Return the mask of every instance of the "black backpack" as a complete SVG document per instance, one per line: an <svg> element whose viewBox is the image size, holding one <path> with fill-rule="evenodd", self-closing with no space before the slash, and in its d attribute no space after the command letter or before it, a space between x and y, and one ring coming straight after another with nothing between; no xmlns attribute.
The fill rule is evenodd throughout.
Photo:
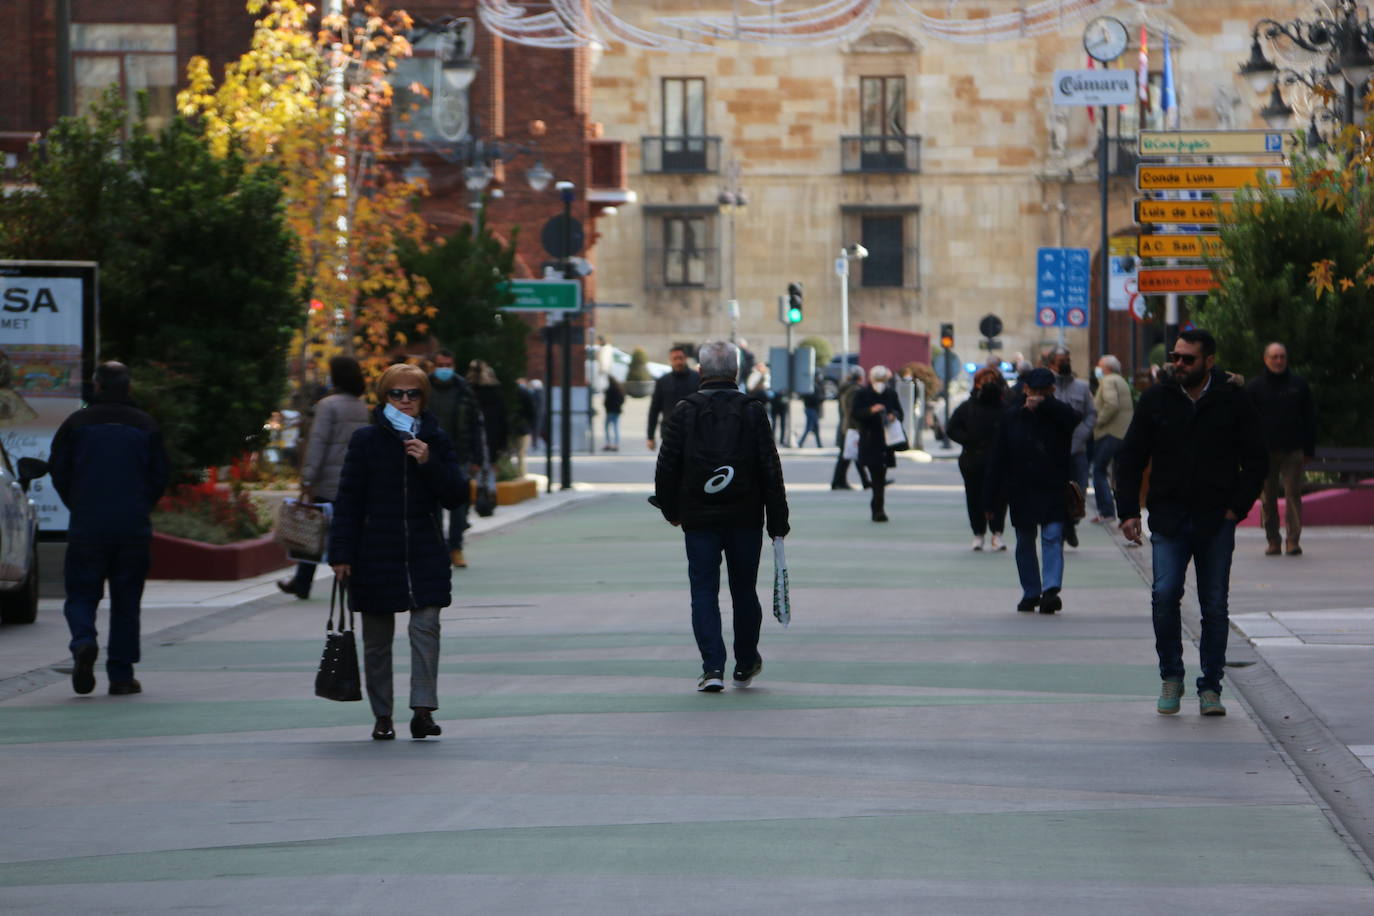
<svg viewBox="0 0 1374 916"><path fill-rule="evenodd" d="M684 425L685 445L681 492L685 502L704 507L725 507L739 505L757 497L758 477L758 455L750 440L751 425L746 413L752 400L738 391L715 394L696 392L683 399L690 406L691 414Z"/></svg>

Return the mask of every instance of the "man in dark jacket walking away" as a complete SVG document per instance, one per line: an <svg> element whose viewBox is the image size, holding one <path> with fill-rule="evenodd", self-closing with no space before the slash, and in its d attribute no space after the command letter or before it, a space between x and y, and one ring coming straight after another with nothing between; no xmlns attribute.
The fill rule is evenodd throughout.
<svg viewBox="0 0 1374 916"><path fill-rule="evenodd" d="M727 341L712 341L700 348L701 390L680 402L665 422L663 443L657 460L654 501L667 521L684 529L691 597L693 628L704 667L696 689L705 692L722 691L726 652L722 636L719 597L721 557L724 553L733 608L735 669L732 676L736 687L748 687L763 667L757 645L763 616L756 589L764 522L771 539L783 538L789 533L788 508L780 461L762 404L738 391L739 350Z"/></svg>
<svg viewBox="0 0 1374 916"><path fill-rule="evenodd" d="M1062 608L1063 536L1069 520L1066 494L1069 481L1073 478L1071 447L1073 433L1080 420L1075 410L1055 397L1055 377L1048 368L1036 368L1023 377L1024 401L1005 412L988 464L984 496L986 517L991 521L1000 505L1008 505L1016 537L1015 557L1023 595L1015 610L1053 614ZM1037 558L1036 541L1038 533L1041 555Z"/></svg>
<svg viewBox="0 0 1374 916"><path fill-rule="evenodd" d="M1180 607L1189 560L1194 562L1201 615L1199 698L1201 715L1226 715L1220 697L1227 645L1229 577L1237 523L1249 513L1266 475L1267 457L1259 419L1247 395L1215 367L1216 342L1208 332L1200 329L1183 331L1168 356L1173 372L1142 395L1118 455L1117 505L1124 537L1138 544L1142 536L1139 493L1144 467L1150 466L1148 503L1153 559L1152 608L1162 687L1156 711L1167 716L1179 712L1185 670L1182 657Z"/></svg>
<svg viewBox="0 0 1374 916"><path fill-rule="evenodd" d="M435 352L433 359L435 368L430 377L430 410L438 421L440 427L452 442L459 463L469 478L475 478L487 452L483 414L471 385L457 372L454 354L445 348ZM470 504L467 491L463 491L461 504L450 511L447 541L451 564L458 568L467 568L464 553L464 533L470 525L468 519Z"/></svg>
<svg viewBox="0 0 1374 916"><path fill-rule="evenodd" d="M88 694L95 688L94 664L98 657L96 611L108 580L110 613L106 671L112 696L141 693L133 668L140 660L140 602L150 562L151 512L168 484L168 464L158 424L130 401L130 370L119 362L105 362L94 373L94 394L89 405L68 416L55 434L50 453L51 476L58 493L70 511L65 567L65 615L71 635L70 648L75 661L71 681L76 694Z"/></svg>
<svg viewBox="0 0 1374 916"><path fill-rule="evenodd" d="M1301 555L1302 507L1302 472L1304 463L1315 455L1316 415L1313 399L1307 382L1289 369L1286 346L1278 341L1267 345L1262 356L1266 371L1246 384L1246 392L1260 417L1268 456L1268 469L1261 497L1261 514L1267 538L1266 556L1280 555L1280 528L1277 507L1278 492L1281 483L1285 497L1286 554Z"/></svg>
<svg viewBox="0 0 1374 916"><path fill-rule="evenodd" d="M701 378L698 372L689 368L686 352L682 347L674 347L669 354L671 370L656 380L649 407L647 439L646 444L650 451L654 451L660 415L664 418L665 428L667 419L677 404L683 399L697 391Z"/></svg>

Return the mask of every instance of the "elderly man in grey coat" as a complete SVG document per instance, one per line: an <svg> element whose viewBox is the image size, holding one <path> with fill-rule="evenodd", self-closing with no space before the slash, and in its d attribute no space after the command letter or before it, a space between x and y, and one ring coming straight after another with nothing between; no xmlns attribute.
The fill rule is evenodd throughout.
<svg viewBox="0 0 1374 916"><path fill-rule="evenodd" d="M1055 398L1072 408L1078 415L1079 421L1072 434L1071 454L1073 478L1085 494L1088 486L1089 466L1087 450L1095 424L1097 414L1092 392L1087 382L1076 378L1072 370L1071 354L1067 347L1059 346L1052 351L1050 358L1051 367L1055 374ZM1065 526L1064 541L1071 547L1078 547L1078 539L1075 525L1071 521Z"/></svg>

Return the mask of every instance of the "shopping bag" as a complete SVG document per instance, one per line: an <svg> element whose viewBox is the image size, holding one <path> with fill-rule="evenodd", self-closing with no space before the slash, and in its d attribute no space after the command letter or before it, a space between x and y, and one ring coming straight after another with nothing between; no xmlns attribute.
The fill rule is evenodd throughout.
<svg viewBox="0 0 1374 916"><path fill-rule="evenodd" d="M1070 523L1076 523L1086 516L1086 507L1085 494L1078 482L1072 480L1067 483L1066 490L1066 510Z"/></svg>
<svg viewBox="0 0 1374 916"><path fill-rule="evenodd" d="M846 431L844 441L842 453L842 458L846 460L857 461L859 457L859 432L853 428Z"/></svg>
<svg viewBox="0 0 1374 916"><path fill-rule="evenodd" d="M783 538L773 538L774 567L773 614L778 621L785 627L789 625L791 616L788 577L783 542Z"/></svg>
<svg viewBox="0 0 1374 916"><path fill-rule="evenodd" d="M905 450L908 446L907 435L900 420L894 417L886 422L884 427L885 435L885 444L890 448L897 451Z"/></svg>
<svg viewBox="0 0 1374 916"><path fill-rule="evenodd" d="M362 697L358 655L354 631L354 615L348 599L348 580L336 577L332 587L325 646L315 680L315 695L333 701L360 701ZM333 620L337 601L339 614L337 631ZM348 614L347 630L344 625L345 609Z"/></svg>
<svg viewBox="0 0 1374 916"><path fill-rule="evenodd" d="M490 466L486 466L479 471L476 498L474 504L474 509L480 517L489 517L493 515L497 505L496 478L494 469Z"/></svg>
<svg viewBox="0 0 1374 916"><path fill-rule="evenodd" d="M322 560L326 549L332 508L329 504L319 505L288 498L281 505L274 534L275 540L285 547L290 558L297 561L318 563Z"/></svg>

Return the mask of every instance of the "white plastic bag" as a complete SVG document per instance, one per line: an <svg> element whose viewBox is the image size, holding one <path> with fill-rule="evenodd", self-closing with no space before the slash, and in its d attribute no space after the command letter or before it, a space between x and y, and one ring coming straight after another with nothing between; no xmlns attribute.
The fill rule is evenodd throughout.
<svg viewBox="0 0 1374 916"><path fill-rule="evenodd" d="M791 616L788 577L783 542L783 538L773 538L774 560L773 615L785 628L789 625Z"/></svg>
<svg viewBox="0 0 1374 916"><path fill-rule="evenodd" d="M906 433L902 425L901 421L894 417L885 424L885 444L890 447L897 446L906 447L908 442Z"/></svg>
<svg viewBox="0 0 1374 916"><path fill-rule="evenodd" d="M848 429L845 434L844 443L842 453L842 458L846 460L857 461L859 457L859 432L854 429Z"/></svg>

